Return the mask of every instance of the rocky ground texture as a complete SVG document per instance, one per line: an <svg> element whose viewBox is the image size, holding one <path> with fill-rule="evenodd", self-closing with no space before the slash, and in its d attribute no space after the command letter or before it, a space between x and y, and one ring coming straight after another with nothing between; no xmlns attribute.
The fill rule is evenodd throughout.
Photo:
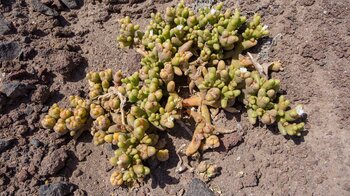
<svg viewBox="0 0 350 196"><path fill-rule="evenodd" d="M178 3L166 0L0 0L0 185L0 195L110 195L291 195L350 195L350 118L349 96L350 90L350 3L346 0L333 1L323 0L298 0L226 1L225 6L232 8L238 5L244 14L251 15L258 11L263 17L264 23L268 25L271 32L270 38L264 39L262 44L251 51L259 55L259 61L281 60L284 66L284 72L274 73L274 77L282 79L282 88L291 102L304 104L307 115L306 133L300 139L285 138L277 133L275 129L249 125L245 115L231 115L221 112L218 121L228 127L235 128L236 132L223 136L221 150L204 153L204 158L209 160L222 167L220 176L205 184L190 172L176 173L175 168L179 160L174 152L176 148L189 141L190 135L184 136L175 131L170 134L168 148L174 150L169 161L153 167L152 175L146 180L144 185L130 190L112 187L109 182L111 166L107 163L113 152L110 147L93 146L89 133L84 134L77 142L68 137L61 137L40 127L39 120L45 114L52 103L57 102L63 106L67 103L67 95L75 94L83 96L87 93L86 81L82 80L87 72L111 68L115 70L138 70L140 57L132 50L117 48L116 38L119 28L116 20L127 15L142 26L146 25L152 12L157 11L164 12L166 7ZM186 3L194 4L193 0Z"/></svg>

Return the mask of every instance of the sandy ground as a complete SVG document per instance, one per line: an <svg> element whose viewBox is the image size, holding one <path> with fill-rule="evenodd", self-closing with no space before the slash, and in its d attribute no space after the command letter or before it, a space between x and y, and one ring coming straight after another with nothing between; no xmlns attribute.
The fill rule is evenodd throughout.
<svg viewBox="0 0 350 196"><path fill-rule="evenodd" d="M173 195L185 188L195 175L189 172L179 174L174 171L179 158L172 152L171 159L155 168L143 186L129 191L124 188L113 188L109 182L112 167L107 163L113 152L109 146L94 146L88 133L84 134L76 143L68 137L59 138L53 133L41 128L38 122L51 104L58 101L62 106L66 104L67 96L73 94L85 96L87 83L83 79L87 71L109 68L133 71L138 69L140 57L133 50L127 49L122 50L117 47L116 38L118 31L117 19L127 15L131 16L133 21L145 26L149 20L150 13L154 11L164 12L165 8L176 3L159 1L128 4L112 4L102 1L85 0L77 9L68 9L56 1L45 0L46 4L57 12L58 16L47 16L34 10L35 2L30 0L6 1L2 0L0 5L1 19L8 22L9 30L0 37L1 44L9 41L17 42L21 52L14 59L1 57L0 72L5 73L5 77L0 77L0 84L20 82L20 89L16 89L16 94L9 97L0 93L0 136L2 143L9 142L0 154L0 195L37 195L39 187L47 182L68 182L74 184L74 195L148 195ZM285 71L273 74L274 77L282 80L282 90L292 102L304 104L307 115L306 133L299 139L286 138L278 134L275 127L250 126L244 114L235 116L221 112L219 121L226 126L235 128L237 132L223 136L223 142L238 142L232 149L207 152L202 156L222 167L221 174L207 184L218 195L350 195L350 134L349 130L350 57L350 3L346 0L335 1L319 0L269 0L255 1L240 1L239 6L244 14L249 16L257 12L263 16L263 22L268 25L271 33L270 38L262 40L262 44L251 51L259 56L259 62L281 60ZM173 151L189 140L190 135L182 135L175 129L168 138L168 148ZM225 1L226 7L234 7L236 1ZM59 167L53 163L60 159L64 160ZM51 171L53 164L59 171Z"/></svg>

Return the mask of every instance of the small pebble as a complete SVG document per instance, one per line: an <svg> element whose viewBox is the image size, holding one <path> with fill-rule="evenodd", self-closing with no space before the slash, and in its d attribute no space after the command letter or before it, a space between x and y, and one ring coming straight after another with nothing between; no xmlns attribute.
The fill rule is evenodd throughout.
<svg viewBox="0 0 350 196"><path fill-rule="evenodd" d="M30 142L31 144L37 148L40 148L38 147L42 146L42 142L41 142L37 139L32 139Z"/></svg>
<svg viewBox="0 0 350 196"><path fill-rule="evenodd" d="M251 155L248 155L248 160L251 161L255 161L255 156L253 154L249 154Z"/></svg>
<svg viewBox="0 0 350 196"><path fill-rule="evenodd" d="M74 171L73 174L74 177L78 177L82 175L84 173L79 169L78 169Z"/></svg>

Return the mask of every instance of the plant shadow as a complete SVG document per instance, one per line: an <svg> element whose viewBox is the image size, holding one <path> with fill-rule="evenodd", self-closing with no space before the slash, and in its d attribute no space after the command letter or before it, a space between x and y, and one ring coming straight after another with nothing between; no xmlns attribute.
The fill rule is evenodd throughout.
<svg viewBox="0 0 350 196"><path fill-rule="evenodd" d="M176 150L172 140L166 133L161 133L160 136L161 138L165 138L167 142L167 144L165 148L169 150L169 159L165 162L161 162L156 159L157 158L147 160L147 164L150 168L152 172L151 173L150 178L152 179L151 186L153 188L159 187L164 189L167 184L175 184L180 183L178 179L170 175L170 169L176 167L177 163L180 161L175 152Z"/></svg>

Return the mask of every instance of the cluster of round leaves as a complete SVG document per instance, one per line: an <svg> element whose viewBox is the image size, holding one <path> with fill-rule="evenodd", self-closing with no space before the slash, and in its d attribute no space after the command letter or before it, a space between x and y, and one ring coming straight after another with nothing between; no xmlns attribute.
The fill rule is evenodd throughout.
<svg viewBox="0 0 350 196"><path fill-rule="evenodd" d="M255 15L248 21L246 17L241 15L238 9L222 11L223 4L219 4L211 9L205 8L196 13L181 2L177 7L167 8L163 17L160 13L152 14L152 19L144 32L139 30L139 26L132 23L129 17L120 20L121 30L117 39L121 47L133 47L143 56L140 70L126 77L121 71L114 72L110 69L99 72L91 72L86 75L90 86L89 97L85 99L75 96L70 98L70 108L60 108L56 103L51 107L48 113L42 120L43 127L51 129L60 134L69 133L76 136L88 128L93 136L94 145L109 143L116 146L115 156L110 159L110 163L116 168L110 179L113 185L131 185L141 180L150 173L150 168L145 164L147 160L166 161L169 157L169 151L165 148L167 143L166 138L161 138L159 132L174 128L176 120L181 120L185 112L194 119L196 125L192 139L186 150L186 155L190 156L208 149L216 148L221 144L217 135L221 133L211 124L212 116L211 109L224 109L230 111L234 108L235 104L242 104L247 108L249 120L253 125L259 121L268 126L277 122L278 128L283 135L299 135L305 123L295 123L303 114L302 107L298 105L294 110L289 108L290 103L285 97L278 94L280 81L275 79L269 79L256 71L253 60L241 55L243 51L256 45L258 39L268 34L267 28L260 23L260 16ZM209 164L201 164L199 174L209 179L216 175L216 166ZM276 71L281 67L280 63L276 62L271 65L269 70ZM183 97L178 92L183 89L188 89L190 97Z"/></svg>
<svg viewBox="0 0 350 196"><path fill-rule="evenodd" d="M80 131L87 122L89 117L89 112L90 102L79 97L75 96L69 96L70 104L70 108L61 108L56 104L52 105L48 112L48 114L42 119L41 123L43 127L49 129L53 129L57 134L63 135L69 132L71 136L75 136L80 133Z"/></svg>

